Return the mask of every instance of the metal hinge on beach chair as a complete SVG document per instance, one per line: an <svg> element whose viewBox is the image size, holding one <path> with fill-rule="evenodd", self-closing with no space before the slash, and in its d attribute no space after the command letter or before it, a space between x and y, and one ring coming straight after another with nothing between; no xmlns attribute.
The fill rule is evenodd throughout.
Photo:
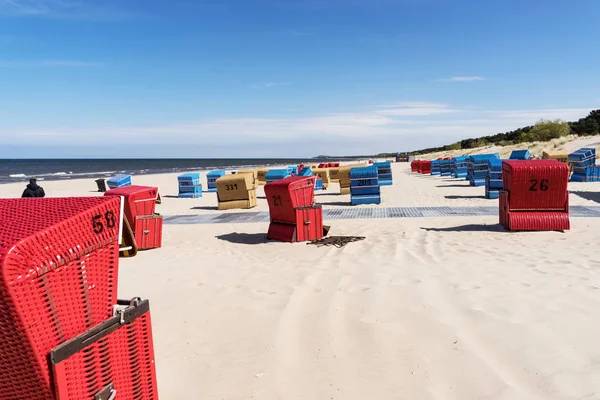
<svg viewBox="0 0 600 400"><path fill-rule="evenodd" d="M54 348L49 355L56 400L78 400L82 399L111 400L118 398L127 399L139 398L148 399L158 399L156 384L149 301L136 298L129 301L119 300L113 317L106 320L80 335Z"/></svg>

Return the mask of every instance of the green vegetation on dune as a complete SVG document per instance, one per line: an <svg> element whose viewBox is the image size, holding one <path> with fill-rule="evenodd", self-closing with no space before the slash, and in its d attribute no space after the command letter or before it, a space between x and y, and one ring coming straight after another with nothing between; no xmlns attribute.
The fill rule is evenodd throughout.
<svg viewBox="0 0 600 400"><path fill-rule="evenodd" d="M534 125L521 128L509 132L476 138L469 138L449 145L424 149L412 152L411 154L422 154L445 151L470 149L490 145L494 145L503 146L527 142L542 141L542 142L565 136L571 134L582 136L588 136L600 134L600 110L594 110L586 117L574 122L566 122L559 120L550 121L548 120L542 120Z"/></svg>

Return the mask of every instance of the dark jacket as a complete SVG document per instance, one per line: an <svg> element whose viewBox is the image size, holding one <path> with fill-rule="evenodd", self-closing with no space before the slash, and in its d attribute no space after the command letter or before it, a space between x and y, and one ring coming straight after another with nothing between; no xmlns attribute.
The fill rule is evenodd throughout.
<svg viewBox="0 0 600 400"><path fill-rule="evenodd" d="M22 195L23 198L30 197L40 198L45 197L45 193L42 187L41 187L36 184L31 183L29 184L28 184Z"/></svg>

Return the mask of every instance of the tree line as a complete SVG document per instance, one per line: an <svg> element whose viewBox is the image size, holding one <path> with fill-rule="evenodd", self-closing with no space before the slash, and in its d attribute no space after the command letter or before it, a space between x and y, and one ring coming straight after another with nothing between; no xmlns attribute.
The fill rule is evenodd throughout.
<svg viewBox="0 0 600 400"><path fill-rule="evenodd" d="M503 146L527 142L538 141L547 141L571 134L582 136L587 136L600 134L600 110L593 110L586 117L574 122L567 122L559 120L541 120L534 125L521 128L508 132L476 138L465 139L452 144L439 147L434 147L411 152L411 154L421 154L444 151L470 149L490 145L498 145Z"/></svg>

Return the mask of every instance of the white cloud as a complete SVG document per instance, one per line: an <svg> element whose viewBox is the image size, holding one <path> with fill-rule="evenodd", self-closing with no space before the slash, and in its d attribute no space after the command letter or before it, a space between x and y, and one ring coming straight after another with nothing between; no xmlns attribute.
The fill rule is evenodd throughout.
<svg viewBox="0 0 600 400"><path fill-rule="evenodd" d="M285 86L288 86L292 84L285 82L267 82L269 83L256 84L252 84L251 87L252 88L256 89L269 88Z"/></svg>
<svg viewBox="0 0 600 400"><path fill-rule="evenodd" d="M504 119L510 119L518 121L533 121L530 123L534 123L542 119L551 119L549 120L560 119L570 121L576 120L587 115L591 109L585 108L579 108L575 109L555 109L533 110L503 111L495 111L490 114L495 114Z"/></svg>
<svg viewBox="0 0 600 400"><path fill-rule="evenodd" d="M113 7L115 2L99 1L95 2L76 0L0 0L0 16L19 17L53 18L66 19L91 20L127 20L137 16L135 15Z"/></svg>
<svg viewBox="0 0 600 400"><path fill-rule="evenodd" d="M0 139L11 145L26 145L32 143L43 146L69 146L75 143L81 146L105 146L109 143L118 142L122 146L143 144L157 148L154 156L182 156L181 153L167 153L164 149L176 147L189 151L186 155L200 157L265 156L272 148L271 156L312 156L319 154L375 153L385 151L409 150L446 144L470 137L476 137L504 132L534 123L541 118L574 120L585 116L593 108L525 110L477 110L452 107L442 103L413 102L381 106L361 112L316 115L301 117L279 118L238 118L206 119L187 124L178 124L159 126L109 126L58 128L38 128L0 127ZM199 150L191 154L195 145Z"/></svg>
<svg viewBox="0 0 600 400"><path fill-rule="evenodd" d="M76 2L65 0L0 0L0 11L1 11L7 14L18 15L46 15L65 9L69 9L76 5Z"/></svg>
<svg viewBox="0 0 600 400"><path fill-rule="evenodd" d="M74 68L89 67L96 67L103 65L101 63L85 61L69 60L46 60L24 61L4 61L0 60L0 68L34 68L57 67L70 67Z"/></svg>
<svg viewBox="0 0 600 400"><path fill-rule="evenodd" d="M436 81L457 82L467 82L482 81L487 80L487 78L480 76L455 76L457 77L453 77L444 79L439 79Z"/></svg>
<svg viewBox="0 0 600 400"><path fill-rule="evenodd" d="M425 116L445 114L458 112L459 110L450 108L448 105L440 103L416 102L407 102L394 105L379 106L381 109L375 112L381 115L394 116Z"/></svg>

